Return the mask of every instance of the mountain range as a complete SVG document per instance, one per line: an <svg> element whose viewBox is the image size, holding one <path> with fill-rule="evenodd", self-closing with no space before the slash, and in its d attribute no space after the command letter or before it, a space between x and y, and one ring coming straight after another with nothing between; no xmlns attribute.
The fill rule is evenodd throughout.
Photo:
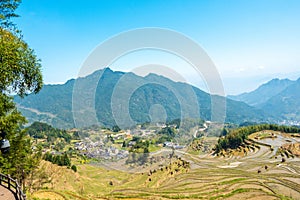
<svg viewBox="0 0 300 200"><path fill-rule="evenodd" d="M232 123L240 123L248 121L255 122L269 121L276 120L272 115L260 108L251 106L244 102L216 95L211 95L197 88L186 83L179 82L175 82L165 77L154 74L150 74L144 77L139 76L133 73L120 72L105 68L87 76L69 80L63 84L50 85L46 84L38 94L31 94L22 99L16 95L14 98L18 108L30 123L37 121L46 122L58 128L65 128L82 127L94 125L99 125L111 127L116 124L124 126L130 126L138 123L149 122L155 120L163 120L168 121L180 118L200 118L206 120L220 121L224 120Z"/></svg>
<svg viewBox="0 0 300 200"><path fill-rule="evenodd" d="M247 93L243 93L239 95L233 96L228 96L228 98L239 101L244 102L256 108L265 112L279 120L294 121L297 125L300 120L300 77L298 80L280 79L276 78L260 86L255 90L251 92Z"/></svg>

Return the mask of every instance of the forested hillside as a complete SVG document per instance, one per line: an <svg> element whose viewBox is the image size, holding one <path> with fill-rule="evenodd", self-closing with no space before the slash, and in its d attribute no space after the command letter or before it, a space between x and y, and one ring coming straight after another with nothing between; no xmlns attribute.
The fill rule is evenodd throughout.
<svg viewBox="0 0 300 200"><path fill-rule="evenodd" d="M236 96L229 96L229 98L241 101L253 106L258 109L262 110L277 119L277 122L283 122L287 124L292 124L296 125L299 124L300 118L300 105L299 101L300 95L299 96L300 86L300 79L294 81L287 79L274 79L262 85L257 89L253 91L248 93L244 93Z"/></svg>
<svg viewBox="0 0 300 200"><path fill-rule="evenodd" d="M158 104L163 107L168 121L181 117L183 110L185 117L196 118L211 120L211 96L197 88L184 83L176 82L161 76L151 74L145 77L141 77L131 73L115 72L107 68L105 70L97 71L86 77L68 81L62 85L46 85L38 95L32 94L22 99L15 96L15 101L22 112L31 122L36 121L41 121L49 123L56 127L65 128L75 127L72 109L72 99L74 101L74 93L73 89L75 81L83 87L79 97L80 101L84 103L91 102L90 98L94 96L95 106L79 105L75 111L84 117L82 121L76 122L81 126L92 125L93 119L89 120L93 109L97 117L97 123L106 126L112 126L116 124L112 111L112 106L115 99L126 105L126 100L129 104L130 117L136 122L141 123L152 120L149 112L152 106ZM216 111L215 115L224 115L222 111L225 100L226 102L226 122L240 123L246 121L268 121L274 119L267 114L244 103L232 100L219 96L214 96L215 100ZM126 97L126 90L137 83L141 85L132 94L130 97ZM92 94L91 85L101 77L95 90L95 95ZM124 111L119 111L116 113L124 113ZM113 99L113 95L118 97ZM132 121L128 121L129 126ZM121 80L122 84L117 83ZM219 116L220 120L224 117ZM197 115L197 108L199 111Z"/></svg>

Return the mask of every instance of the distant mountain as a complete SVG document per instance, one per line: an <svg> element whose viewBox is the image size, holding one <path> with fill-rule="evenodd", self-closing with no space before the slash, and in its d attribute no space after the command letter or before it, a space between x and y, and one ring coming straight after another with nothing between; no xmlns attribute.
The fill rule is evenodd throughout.
<svg viewBox="0 0 300 200"><path fill-rule="evenodd" d="M35 95L31 94L22 99L18 95L14 99L18 108L27 119L31 123L35 121L45 122L54 126L58 128L74 127L74 123L72 113L72 97L73 87L75 80L72 79L61 85L45 85L39 93Z"/></svg>
<svg viewBox="0 0 300 200"><path fill-rule="evenodd" d="M155 118L162 119L166 118L167 121L182 117L189 118L201 118L207 120L211 120L211 95L197 88L185 83L175 82L162 76L151 74L145 77L141 77L131 73L115 72L107 68L96 72L85 77L70 80L61 85L45 85L39 94L32 94L22 99L16 96L15 99L19 110L28 118L29 122L37 121L49 123L58 128L66 128L87 126L95 124L107 126L111 126L115 124L121 124L132 125L133 121L140 123L150 121ZM250 106L245 103L232 100L224 97L212 95L215 100L213 107L217 108L226 101L226 122L241 123L247 121L259 122L263 121L272 120L272 117L261 110ZM222 112L216 112L212 115L222 117ZM153 117L153 110L159 114ZM197 108L193 105L199 104ZM195 111L199 109L199 113Z"/></svg>
<svg viewBox="0 0 300 200"><path fill-rule="evenodd" d="M269 114L279 121L285 120L290 121L296 121L298 125L300 121L300 77L298 80L294 81L287 79L274 79L262 85L257 89L253 91L248 93L244 93L236 96L228 96L228 98L244 102L255 107L255 108L265 111L263 112Z"/></svg>
<svg viewBox="0 0 300 200"><path fill-rule="evenodd" d="M300 119L300 77L297 81L293 81L293 84L290 85L284 89L284 90L277 94L273 96L267 101L262 104L258 105L257 108L260 108L269 113L270 113L275 116L279 116L288 120L298 121L299 123Z"/></svg>
<svg viewBox="0 0 300 200"><path fill-rule="evenodd" d="M255 90L251 92L247 93L243 93L235 96L229 95L228 98L238 101L241 101L246 103L252 106L259 107L273 97L277 95L291 85L295 83L295 81L292 81L288 79L278 79L278 78L270 81L260 86Z"/></svg>

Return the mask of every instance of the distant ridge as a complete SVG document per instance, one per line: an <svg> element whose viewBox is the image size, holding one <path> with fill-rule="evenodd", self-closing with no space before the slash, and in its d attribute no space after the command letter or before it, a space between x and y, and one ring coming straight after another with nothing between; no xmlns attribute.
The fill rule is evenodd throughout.
<svg viewBox="0 0 300 200"><path fill-rule="evenodd" d="M228 97L234 100L241 101L246 103L252 106L258 106L264 103L274 96L275 96L294 83L294 81L287 79L280 79L276 78L260 86L255 90L251 92L247 93L241 93L243 94L232 96L234 95L229 95Z"/></svg>
<svg viewBox="0 0 300 200"><path fill-rule="evenodd" d="M199 105L200 114L198 116L192 115L184 117L195 117L207 120L211 120L211 95L193 86L179 82L175 82L165 77L154 74L150 74L145 77L138 76L132 73L115 72L108 68L101 70L97 71L92 74L82 78L72 79L63 84L51 85L45 85L41 91L37 95L32 94L22 99L16 96L14 101L19 105L18 109L28 118L29 122L39 121L48 123L58 128L71 128L75 126L73 117L72 108L73 89L75 81L79 81L83 86L81 94L82 101L89 103L90 99L84 99L92 93L92 85L100 78L98 85L95 89L95 103L94 107L82 105L77 112L84 116L84 120L80 126L91 125L90 113L94 111L97 118L97 125L112 126L117 123L114 119L111 107L113 91L114 93L117 86L121 88L118 93L125 96L124 90L131 87L135 84L139 83L143 85L134 91L129 100L129 109L131 118L140 123L151 121L151 116L149 112L153 105L161 105L164 109L168 120L172 120L181 117L182 106L188 110L188 113L192 113L194 108L190 106L192 98L189 92L190 87L196 96L196 100ZM239 123L248 121L259 122L273 120L272 117L261 110L250 106L245 103L236 101L219 96L214 96L216 100L216 106L220 106L222 102L226 101L226 122ZM176 90L177 94L169 90L171 88ZM122 85L117 83L122 80Z"/></svg>
<svg viewBox="0 0 300 200"><path fill-rule="evenodd" d="M298 80L294 81L287 79L274 79L262 85L255 90L251 92L242 94L235 96L227 96L230 98L236 100L241 101L260 109L269 114L276 117L279 120L285 120L281 121L287 124L296 125L300 125L300 77Z"/></svg>
<svg viewBox="0 0 300 200"><path fill-rule="evenodd" d="M291 124L300 125L300 79L298 79L279 93L275 95L267 101L260 105L258 107L272 114L273 115L279 116L287 120L292 121Z"/></svg>

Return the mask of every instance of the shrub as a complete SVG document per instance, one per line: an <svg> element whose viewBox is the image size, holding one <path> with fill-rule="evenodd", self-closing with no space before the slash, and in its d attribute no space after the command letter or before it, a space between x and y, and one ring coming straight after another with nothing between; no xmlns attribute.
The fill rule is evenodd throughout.
<svg viewBox="0 0 300 200"><path fill-rule="evenodd" d="M74 165L72 165L71 168L74 172L77 172L77 167Z"/></svg>

